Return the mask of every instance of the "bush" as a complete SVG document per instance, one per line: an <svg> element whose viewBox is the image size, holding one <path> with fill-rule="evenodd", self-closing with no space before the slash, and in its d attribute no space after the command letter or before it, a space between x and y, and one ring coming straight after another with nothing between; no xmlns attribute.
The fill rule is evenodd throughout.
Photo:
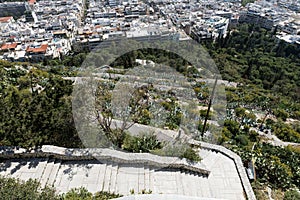
<svg viewBox="0 0 300 200"><path fill-rule="evenodd" d="M162 143L157 140L156 135L152 134L146 135L148 134L142 134L142 135L138 137L127 134L123 142L122 148L130 152L142 152L147 153L151 151L151 150L160 149L162 148Z"/></svg>
<svg viewBox="0 0 300 200"><path fill-rule="evenodd" d="M0 176L0 198L1 200L14 199L20 199L41 200L51 200L58 199L53 188L46 187L44 188L40 188L40 184L35 180L29 179L27 182L12 178L8 178Z"/></svg>
<svg viewBox="0 0 300 200"><path fill-rule="evenodd" d="M243 146L245 146L249 144L249 140L247 136L245 135L237 135L235 138L235 139L238 145L239 144Z"/></svg>
<svg viewBox="0 0 300 200"><path fill-rule="evenodd" d="M80 188L78 188L72 189L64 195L63 194L63 199L66 200L91 200L93 196L92 193L88 192L88 190L82 187Z"/></svg>
<svg viewBox="0 0 300 200"><path fill-rule="evenodd" d="M191 147L185 144L171 144L173 145L168 145L161 149L159 149L152 151L152 153L158 155L163 156L178 157L182 159L182 158L186 158L188 161L197 162L201 161L201 159L197 152Z"/></svg>
<svg viewBox="0 0 300 200"><path fill-rule="evenodd" d="M26 182L18 179L13 178L9 178L0 176L0 200L17 199L40 200L98 200L106 200L120 197L120 195L112 193L104 192L103 191L95 193L94 195L84 188L83 187L79 188L72 189L65 194L57 195L54 188L49 187L41 188L39 183L35 180L30 179Z"/></svg>
<svg viewBox="0 0 300 200"><path fill-rule="evenodd" d="M198 162L202 160L201 159L197 152L191 147L189 147L185 149L184 153L179 157L184 158L185 158L190 161L194 162Z"/></svg>
<svg viewBox="0 0 300 200"><path fill-rule="evenodd" d="M289 125L282 123L283 124L278 123L272 127L273 131L278 138L284 141L293 142L299 143L300 141L300 133L299 133L295 130Z"/></svg>
<svg viewBox="0 0 300 200"><path fill-rule="evenodd" d="M287 190L289 191L285 192L284 196L284 200L299 200L300 198L300 193L295 190Z"/></svg>
<svg viewBox="0 0 300 200"><path fill-rule="evenodd" d="M229 132L234 136L239 134L240 133L240 129L239 124L237 121L231 120L225 120L224 124L224 128L225 126Z"/></svg>
<svg viewBox="0 0 300 200"><path fill-rule="evenodd" d="M103 191L95 193L94 196L92 193L88 192L86 188L80 187L82 188L77 188L73 189L64 195L63 194L61 200L107 200L116 198L120 197L120 195L112 193L104 192Z"/></svg>
<svg viewBox="0 0 300 200"><path fill-rule="evenodd" d="M257 142L258 141L258 137L259 135L256 131L252 130L249 132L249 137L250 141L255 142Z"/></svg>
<svg viewBox="0 0 300 200"><path fill-rule="evenodd" d="M286 110L281 109L277 109L275 110L274 111L274 115L278 118L282 119L283 121L287 121L286 120L289 116L288 112L284 111Z"/></svg>

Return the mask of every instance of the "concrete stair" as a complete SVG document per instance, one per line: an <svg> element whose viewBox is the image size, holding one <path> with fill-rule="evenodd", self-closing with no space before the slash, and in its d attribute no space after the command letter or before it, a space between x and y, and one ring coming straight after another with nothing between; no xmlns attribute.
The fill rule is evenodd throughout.
<svg viewBox="0 0 300 200"><path fill-rule="evenodd" d="M145 166L142 164L140 164L138 170L138 192L143 192L141 191L146 190L145 185Z"/></svg>
<svg viewBox="0 0 300 200"><path fill-rule="evenodd" d="M146 189L148 191L150 187L150 167L146 165L145 167L144 165L144 189Z"/></svg>
<svg viewBox="0 0 300 200"><path fill-rule="evenodd" d="M149 166L149 187L154 193L154 169L153 168Z"/></svg>
<svg viewBox="0 0 300 200"><path fill-rule="evenodd" d="M182 177L181 170L180 172L179 170L175 172L176 179L177 189L178 194L183 195L184 195L184 188L181 186L183 185L182 182Z"/></svg>
<svg viewBox="0 0 300 200"><path fill-rule="evenodd" d="M199 154L202 159L201 162L205 165L207 169L211 169L213 167L220 157L220 153L210 150L200 150L200 153Z"/></svg>
<svg viewBox="0 0 300 200"><path fill-rule="evenodd" d="M49 160L48 159L47 165L46 165L40 180L40 183L42 188L45 187L49 179L52 174L51 175L52 171L53 167L54 169L54 164L55 160L53 159Z"/></svg>
<svg viewBox="0 0 300 200"><path fill-rule="evenodd" d="M28 170L29 162L13 163L6 171L20 167L21 170L16 171L13 175L22 179L30 178L29 175L39 181L42 188L47 185L56 187L58 192L66 192L73 188L77 188L82 186L87 188L94 193L98 191L105 191L113 193L117 193L125 195L130 194L130 190L134 190L135 194L152 191L152 193L171 193L175 194L196 196L202 193L209 194L209 191L201 191L204 189L198 188L205 183L206 178L197 173L187 170L171 169L167 168L163 169L158 168L144 164L121 164L110 161L100 163L97 161L90 162L84 161L80 162L76 161L64 161L53 159L44 158L39 160L37 165ZM206 163L213 163L218 159L218 155L213 158L208 156L204 158Z"/></svg>
<svg viewBox="0 0 300 200"><path fill-rule="evenodd" d="M104 191L126 195L130 195L130 190L134 190L135 195L143 191L148 192L151 190L153 194L176 194L183 195L234 199L238 200L243 199L243 189L240 181L239 174L236 170L236 166L231 157L227 157L222 153L207 150L203 148L199 153L202 159L202 164L212 172L208 177L200 173L196 173L189 170L181 170L173 168L161 168L147 165L148 163L141 164L133 163L113 162L113 159L108 162L104 160L99 161L95 159L83 160L65 160L61 161L57 159L47 158L28 158L14 159L1 163L0 174L5 176L9 176L26 180L33 178L40 182L41 186L49 185L53 185L59 194L67 192L72 188L86 187L91 192Z"/></svg>
<svg viewBox="0 0 300 200"><path fill-rule="evenodd" d="M105 171L105 173L103 181L103 186L102 190L105 191L109 191L111 178L112 172L112 163L107 163Z"/></svg>
<svg viewBox="0 0 300 200"><path fill-rule="evenodd" d="M96 182L98 190L99 191L103 191L104 185L105 174L107 166L107 164L106 163L102 163L99 167L98 165L99 169L98 170L100 171L97 178L97 184Z"/></svg>
<svg viewBox="0 0 300 200"><path fill-rule="evenodd" d="M116 192L116 188L118 173L119 166L117 164L113 163L111 166L111 172L110 181L109 188L109 192L114 193Z"/></svg>
<svg viewBox="0 0 300 200"><path fill-rule="evenodd" d="M37 168L37 171L34 176L33 179L37 179L39 182L41 179L43 174L48 162L48 158L44 159L39 163L39 164Z"/></svg>
<svg viewBox="0 0 300 200"><path fill-rule="evenodd" d="M54 186L55 180L56 182L58 172L60 168L61 162L60 160L55 160L54 165L52 169L51 173L47 182L47 185L52 186Z"/></svg>

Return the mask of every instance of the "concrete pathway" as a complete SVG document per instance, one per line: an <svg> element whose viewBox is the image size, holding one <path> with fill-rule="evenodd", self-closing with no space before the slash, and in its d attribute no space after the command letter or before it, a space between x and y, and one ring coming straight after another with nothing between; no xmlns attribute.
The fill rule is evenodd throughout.
<svg viewBox="0 0 300 200"><path fill-rule="evenodd" d="M257 128L250 128L250 130L252 130L256 131L259 135L264 137L268 139L267 142L275 146L284 146L284 147L289 145L296 146L300 146L300 143L287 142L280 140L277 136L272 134L271 132L267 133L261 131Z"/></svg>

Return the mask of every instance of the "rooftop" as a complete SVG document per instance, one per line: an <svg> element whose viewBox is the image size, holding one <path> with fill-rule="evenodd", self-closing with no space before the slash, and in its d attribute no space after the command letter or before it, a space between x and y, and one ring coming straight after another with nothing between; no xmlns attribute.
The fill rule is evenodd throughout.
<svg viewBox="0 0 300 200"><path fill-rule="evenodd" d="M49 44L42 44L41 46L36 48L34 47L29 47L25 50L28 52L32 52L35 53L44 52L45 53L47 49L48 45Z"/></svg>
<svg viewBox="0 0 300 200"><path fill-rule="evenodd" d="M1 46L1 50L11 49L15 49L17 47L17 43L5 43Z"/></svg>
<svg viewBox="0 0 300 200"><path fill-rule="evenodd" d="M6 23L10 21L8 20L10 20L14 17L11 16L7 16L9 17L1 17L0 19L0 23Z"/></svg>

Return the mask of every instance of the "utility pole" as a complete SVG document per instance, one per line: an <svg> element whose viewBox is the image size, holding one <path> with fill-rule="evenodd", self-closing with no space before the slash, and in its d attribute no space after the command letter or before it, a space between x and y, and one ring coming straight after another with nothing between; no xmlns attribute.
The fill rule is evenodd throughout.
<svg viewBox="0 0 300 200"><path fill-rule="evenodd" d="M256 176L255 163L256 159L254 157L253 159L253 154L252 153L256 144L256 142L255 142L252 147L251 152L252 155L251 156L250 166L249 166L252 171L254 180L256 180Z"/></svg>
<svg viewBox="0 0 300 200"><path fill-rule="evenodd" d="M203 138L205 131L205 127L206 129L207 122L209 115L210 110L214 96L215 92L215 90L217 83L218 79L216 75L215 77L215 80L212 93L210 98L208 107L204 123L203 128L201 135L202 139Z"/></svg>

